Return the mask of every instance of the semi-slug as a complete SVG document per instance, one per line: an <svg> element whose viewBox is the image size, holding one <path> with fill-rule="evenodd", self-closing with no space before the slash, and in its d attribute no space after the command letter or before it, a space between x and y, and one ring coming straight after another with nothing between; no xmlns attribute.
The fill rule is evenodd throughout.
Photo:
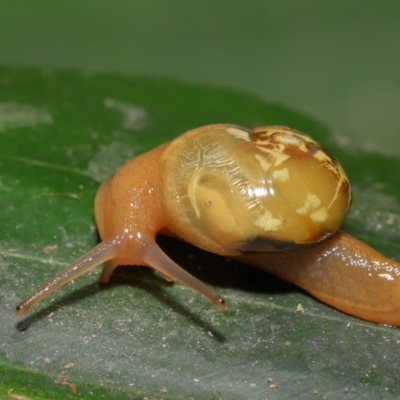
<svg viewBox="0 0 400 400"><path fill-rule="evenodd" d="M167 256L156 243L155 238L159 232L172 235L207 251L221 255L236 258L265 270L299 286L320 300L346 313L374 322L400 325L400 264L387 258L339 229L347 213L352 198L348 180L337 159L306 135L284 126L267 126L251 129L231 124L217 124L190 130L175 139L129 161L115 174L101 184L95 199L95 218L102 241L90 251L71 264L16 306L17 315L23 315L35 304L66 283L104 262L100 282L108 282L117 265L146 265L158 271L168 280L176 280L194 289L205 297L218 309L225 308L225 300L211 288L184 270Z"/></svg>

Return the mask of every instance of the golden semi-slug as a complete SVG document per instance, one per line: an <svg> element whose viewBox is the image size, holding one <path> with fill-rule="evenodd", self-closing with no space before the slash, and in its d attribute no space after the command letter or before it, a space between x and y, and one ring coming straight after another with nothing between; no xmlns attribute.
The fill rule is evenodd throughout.
<svg viewBox="0 0 400 400"><path fill-rule="evenodd" d="M346 313L374 322L400 325L400 264L387 258L339 229L347 213L351 199L349 182L337 159L307 136L290 128L279 126L267 126L251 129L231 124L217 124L190 130L175 139L129 161L115 174L101 184L95 199L95 217L101 240L98 245L63 270L16 306L17 314L22 316L35 304L66 283L104 262L100 282L108 282L117 265L146 265L158 271L168 280L177 280L202 294L218 309L225 308L225 300L208 286L184 270L167 256L156 243L155 237L160 232L172 235L207 251L241 260L270 272L301 287L322 301Z"/></svg>

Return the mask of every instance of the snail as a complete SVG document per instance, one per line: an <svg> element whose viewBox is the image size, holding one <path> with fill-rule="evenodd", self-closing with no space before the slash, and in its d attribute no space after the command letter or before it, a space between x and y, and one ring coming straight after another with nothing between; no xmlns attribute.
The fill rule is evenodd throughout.
<svg viewBox="0 0 400 400"><path fill-rule="evenodd" d="M95 218L102 242L71 264L16 306L16 313L22 316L35 304L63 285L104 262L100 282L107 283L117 265L144 265L153 268L169 280L176 280L200 293L219 310L225 307L225 299L204 283L183 269L166 255L155 242L157 233L169 234L210 252L240 260L269 272L302 288L318 299L339 310L365 320L400 326L400 264L383 256L365 244L339 229L348 212L351 200L351 191L348 179L336 158L309 137L295 130L281 126L265 126L253 129L231 124L218 124L200 127L186 132L173 140L130 160L100 186L95 199Z"/></svg>

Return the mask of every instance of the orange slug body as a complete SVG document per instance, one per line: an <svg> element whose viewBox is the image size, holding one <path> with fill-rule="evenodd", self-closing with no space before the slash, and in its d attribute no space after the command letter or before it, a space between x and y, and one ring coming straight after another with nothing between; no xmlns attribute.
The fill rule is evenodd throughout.
<svg viewBox="0 0 400 400"><path fill-rule="evenodd" d="M241 257L244 262L258 267L270 273L299 286L323 302L341 311L365 320L392 325L400 325L400 263L387 258L361 241L342 231L338 231L336 234L325 240L308 248L285 253L260 254L260 253L247 254Z"/></svg>
<svg viewBox="0 0 400 400"><path fill-rule="evenodd" d="M24 315L33 305L66 283L100 264L105 263L100 280L107 283L117 265L146 265L158 271L168 280L177 280L202 294L218 309L225 308L225 300L212 289L180 267L163 252L154 239L159 232L167 232L207 251L239 259L263 269L301 287L320 300L346 313L374 322L400 325L399 294L400 264L383 256L365 244L338 229L346 216L351 198L349 183L337 160L307 136L286 127L270 126L251 129L229 124L218 124L198 128L187 132L175 139L129 161L114 175L101 184L95 200L96 221L102 241L93 249L74 262L17 305L17 314Z"/></svg>

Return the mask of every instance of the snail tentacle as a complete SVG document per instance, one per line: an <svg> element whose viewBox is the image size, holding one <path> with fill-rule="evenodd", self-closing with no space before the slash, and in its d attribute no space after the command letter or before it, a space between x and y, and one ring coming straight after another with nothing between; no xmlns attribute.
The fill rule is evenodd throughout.
<svg viewBox="0 0 400 400"><path fill-rule="evenodd" d="M94 268L100 264L117 256L119 252L118 244L119 245L118 240L109 240L102 242L69 265L44 284L29 296L19 303L16 307L16 313L21 316L25 315L34 305L64 285L72 280Z"/></svg>

